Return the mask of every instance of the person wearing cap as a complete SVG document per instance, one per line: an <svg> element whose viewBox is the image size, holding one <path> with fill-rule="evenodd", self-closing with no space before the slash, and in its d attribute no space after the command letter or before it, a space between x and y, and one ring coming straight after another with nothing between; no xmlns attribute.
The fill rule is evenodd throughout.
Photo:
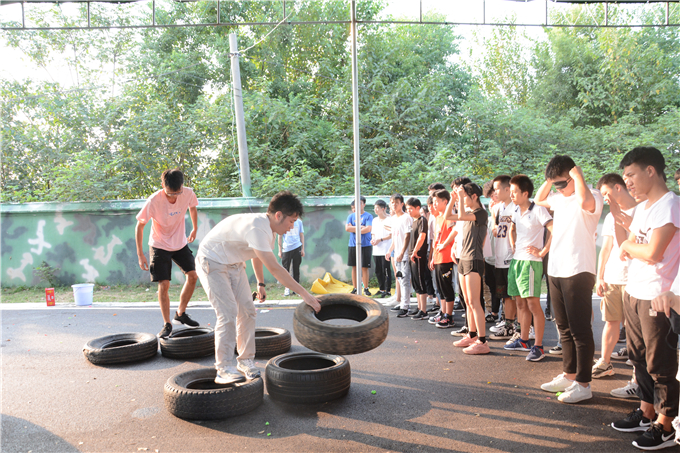
<svg viewBox="0 0 680 453"><path fill-rule="evenodd" d="M360 218L359 222L361 238L361 254L362 280L364 288L364 295L371 296L368 286L369 276L369 270L371 267L372 253L371 236L373 217L368 213L364 211L366 201L365 197L361 196L359 212ZM352 294L357 294L358 283L356 280L356 248L357 244L356 237L357 228L356 223L356 208L347 218L345 229L350 233L348 248L348 261L347 265L352 268L352 281L353 287ZM350 205L354 207L354 200Z"/></svg>

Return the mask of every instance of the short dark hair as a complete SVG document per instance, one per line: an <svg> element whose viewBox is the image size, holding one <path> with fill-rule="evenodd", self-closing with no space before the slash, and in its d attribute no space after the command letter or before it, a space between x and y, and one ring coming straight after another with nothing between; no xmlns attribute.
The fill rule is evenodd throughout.
<svg viewBox="0 0 680 453"><path fill-rule="evenodd" d="M619 168L622 169L632 164L636 164L645 170L648 166L654 167L658 175L665 181L666 177L664 171L666 166L664 157L658 149L653 147L637 147L625 154L620 163Z"/></svg>
<svg viewBox="0 0 680 453"><path fill-rule="evenodd" d="M424 213L429 213L429 209L428 206L424 205L422 205L421 208L422 209Z"/></svg>
<svg viewBox="0 0 680 453"><path fill-rule="evenodd" d="M427 203L428 206L433 204L433 198L432 196L428 196Z"/></svg>
<svg viewBox="0 0 680 453"><path fill-rule="evenodd" d="M450 192L444 188L433 193L433 197L446 200L448 204L451 198L450 193Z"/></svg>
<svg viewBox="0 0 680 453"><path fill-rule="evenodd" d="M451 184L452 189L455 186L462 186L466 184L471 183L471 180L467 177L457 177L459 178L455 178Z"/></svg>
<svg viewBox="0 0 680 453"><path fill-rule="evenodd" d="M607 186L612 188L617 184L625 188L626 186L624 179L620 175L616 173L609 173L602 176L598 181L596 187L599 191L603 185L607 185Z"/></svg>
<svg viewBox="0 0 680 453"><path fill-rule="evenodd" d="M379 206L382 208L387 208L387 204L384 200L380 199L379 199L373 204Z"/></svg>
<svg viewBox="0 0 680 453"><path fill-rule="evenodd" d="M465 191L468 196L476 195L479 199L482 195L482 188L477 184L470 182L471 183L464 184L463 187ZM481 199L480 202L481 204Z"/></svg>
<svg viewBox="0 0 680 453"><path fill-rule="evenodd" d="M419 208L421 207L421 203L419 199L415 197L411 197L406 201L406 205L414 207Z"/></svg>
<svg viewBox="0 0 680 453"><path fill-rule="evenodd" d="M438 190L445 189L445 186L441 183L433 183L428 186L428 191L431 190Z"/></svg>
<svg viewBox="0 0 680 453"><path fill-rule="evenodd" d="M161 178L164 186L172 191L176 191L180 190L183 184L184 180L184 176L182 171L176 168L169 170L165 170L162 174Z"/></svg>
<svg viewBox="0 0 680 453"><path fill-rule="evenodd" d="M366 204L366 198L364 196L360 196L360 202ZM354 206L355 204L355 200L354 198L351 202L350 206Z"/></svg>
<svg viewBox="0 0 680 453"><path fill-rule="evenodd" d="M534 189L533 183L529 177L523 174L519 174L511 178L510 183L515 185L519 188L521 192L528 192L528 197L532 197Z"/></svg>
<svg viewBox="0 0 680 453"><path fill-rule="evenodd" d="M550 180L554 180L559 177L565 174L568 174L570 170L576 166L575 162L573 161L571 157L564 155L555 155L549 162L546 168L545 173L545 178Z"/></svg>
<svg viewBox="0 0 680 453"><path fill-rule="evenodd" d="M674 178L677 182L678 181L680 180L680 169L679 169L675 171Z"/></svg>
<svg viewBox="0 0 680 453"><path fill-rule="evenodd" d="M272 197L267 210L267 214L274 214L281 211L284 216L291 216L296 214L301 218L304 214L304 209L302 204L298 197L289 191L281 191Z"/></svg>
<svg viewBox="0 0 680 453"><path fill-rule="evenodd" d="M495 182L499 182L500 184L501 185L505 187L509 187L511 179L512 179L511 176L507 175L500 175L495 177L492 181L492 187Z"/></svg>
<svg viewBox="0 0 680 453"><path fill-rule="evenodd" d="M397 200L401 202L403 205L404 201L403 195L402 195L399 193L394 193L390 198L390 200Z"/></svg>

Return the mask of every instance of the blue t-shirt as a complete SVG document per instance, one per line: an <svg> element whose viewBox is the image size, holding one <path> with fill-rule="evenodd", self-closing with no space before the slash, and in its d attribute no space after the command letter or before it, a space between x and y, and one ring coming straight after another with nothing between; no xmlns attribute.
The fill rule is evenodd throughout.
<svg viewBox="0 0 680 453"><path fill-rule="evenodd" d="M373 217L370 213L364 212L361 216L361 227L372 225ZM361 236L362 240L361 247L366 247L371 246L371 235L372 234L368 233ZM356 247L356 233L350 233L349 243L349 247ZM355 226L355 213L352 213L348 216L346 224L350 225Z"/></svg>
<svg viewBox="0 0 680 453"><path fill-rule="evenodd" d="M300 233L304 234L304 230L302 220L299 219L294 222L294 225L292 229L283 235L282 247L282 251L286 252L297 249L297 248L302 246L302 243L300 239Z"/></svg>

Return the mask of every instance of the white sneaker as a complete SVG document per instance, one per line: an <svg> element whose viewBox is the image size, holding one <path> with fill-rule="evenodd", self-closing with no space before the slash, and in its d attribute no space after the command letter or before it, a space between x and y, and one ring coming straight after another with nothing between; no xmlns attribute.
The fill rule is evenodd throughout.
<svg viewBox="0 0 680 453"><path fill-rule="evenodd" d="M566 378L564 372L556 377L550 382L541 385L541 389L548 392L554 393L559 392L563 392L575 382Z"/></svg>
<svg viewBox="0 0 680 453"><path fill-rule="evenodd" d="M572 385L565 390L558 398L559 402L567 403L571 404L580 402L592 398L592 393L590 385L584 387L577 382L575 380Z"/></svg>
<svg viewBox="0 0 680 453"><path fill-rule="evenodd" d="M495 333L499 332L501 328L502 328L505 326L505 322L504 320L500 320L493 326L489 328L489 331Z"/></svg>
<svg viewBox="0 0 680 453"><path fill-rule="evenodd" d="M515 332L511 338L507 341L506 340L506 345L510 345L514 343L517 340L521 338L521 333L519 332Z"/></svg>
<svg viewBox="0 0 680 453"><path fill-rule="evenodd" d="M627 366L634 367L634 364L633 363L629 358L625 363Z"/></svg>
<svg viewBox="0 0 680 453"><path fill-rule="evenodd" d="M217 373L214 382L217 384L230 384L240 382L242 382L246 380L243 374L241 374L237 368L232 366L231 366L220 369L217 369Z"/></svg>
<svg viewBox="0 0 680 453"><path fill-rule="evenodd" d="M529 334L528 339L535 339L535 331L533 325L532 327L531 325Z"/></svg>
<svg viewBox="0 0 680 453"><path fill-rule="evenodd" d="M601 378L607 376L613 376L615 373L613 367L611 363L606 363L603 358L599 358L595 364L592 369L592 378Z"/></svg>
<svg viewBox="0 0 680 453"><path fill-rule="evenodd" d="M631 381L628 381L627 385L621 388L613 389L610 393L613 397L628 399L635 399L639 398L636 393L639 386L635 383Z"/></svg>
<svg viewBox="0 0 680 453"><path fill-rule="evenodd" d="M252 359L239 359L237 367L238 371L242 372L248 380L252 380L261 376L260 371L255 365Z"/></svg>
<svg viewBox="0 0 680 453"><path fill-rule="evenodd" d="M290 289L286 287L284 291L284 296L290 296Z"/></svg>

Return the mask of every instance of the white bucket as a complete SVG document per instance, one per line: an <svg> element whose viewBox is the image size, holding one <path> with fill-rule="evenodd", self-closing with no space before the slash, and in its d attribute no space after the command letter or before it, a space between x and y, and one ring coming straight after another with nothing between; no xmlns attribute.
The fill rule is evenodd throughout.
<svg viewBox="0 0 680 453"><path fill-rule="evenodd" d="M78 284L72 285L76 305L81 306L87 306L92 305L93 299L93 290L94 284L90 283L85 283L83 284Z"/></svg>

